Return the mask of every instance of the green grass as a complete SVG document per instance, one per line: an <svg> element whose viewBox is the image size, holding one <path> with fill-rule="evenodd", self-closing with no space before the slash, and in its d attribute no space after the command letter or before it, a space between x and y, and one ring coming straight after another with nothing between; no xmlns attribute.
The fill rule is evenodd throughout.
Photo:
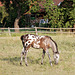
<svg viewBox="0 0 75 75"><path fill-rule="evenodd" d="M20 63L20 54L22 50L22 44L20 39L20 35L19 37L0 37L0 75L74 75L75 73L75 36L73 35L51 35L52 38L57 42L60 53L60 57L59 64L57 65L54 64L53 56L51 48L49 51L50 51L50 52L53 65L52 67L50 66L48 56L47 58L47 54L44 59L44 63L43 65L39 64L41 63L42 49L38 49L30 48L27 56L28 60L28 62L29 66L25 66L24 60L23 59L23 64L21 67L19 63ZM44 34L47 35L49 34Z"/></svg>

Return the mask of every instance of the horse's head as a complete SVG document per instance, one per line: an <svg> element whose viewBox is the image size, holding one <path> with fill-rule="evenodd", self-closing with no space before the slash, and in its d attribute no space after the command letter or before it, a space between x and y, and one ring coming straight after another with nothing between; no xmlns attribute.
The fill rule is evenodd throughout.
<svg viewBox="0 0 75 75"><path fill-rule="evenodd" d="M54 58L55 64L58 64L59 58L59 53L54 53Z"/></svg>

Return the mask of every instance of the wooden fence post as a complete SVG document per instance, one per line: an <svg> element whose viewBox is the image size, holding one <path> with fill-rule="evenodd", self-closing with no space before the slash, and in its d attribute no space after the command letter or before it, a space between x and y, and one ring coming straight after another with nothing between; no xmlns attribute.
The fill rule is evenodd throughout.
<svg viewBox="0 0 75 75"><path fill-rule="evenodd" d="M36 35L38 35L37 31L37 27L35 27L35 31Z"/></svg>
<svg viewBox="0 0 75 75"><path fill-rule="evenodd" d="M11 36L10 29L8 26L8 30L9 36Z"/></svg>
<svg viewBox="0 0 75 75"><path fill-rule="evenodd" d="M60 32L62 35L62 29L60 27Z"/></svg>

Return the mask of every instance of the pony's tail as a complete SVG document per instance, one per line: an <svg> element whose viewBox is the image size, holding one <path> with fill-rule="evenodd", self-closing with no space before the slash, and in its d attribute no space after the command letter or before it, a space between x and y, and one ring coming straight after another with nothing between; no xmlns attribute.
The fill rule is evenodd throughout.
<svg viewBox="0 0 75 75"><path fill-rule="evenodd" d="M24 36L24 35L23 34L20 38L22 41Z"/></svg>

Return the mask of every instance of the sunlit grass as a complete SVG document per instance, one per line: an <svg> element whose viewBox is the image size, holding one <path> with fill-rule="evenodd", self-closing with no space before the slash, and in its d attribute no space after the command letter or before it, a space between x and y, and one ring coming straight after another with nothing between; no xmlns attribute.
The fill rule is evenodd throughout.
<svg viewBox="0 0 75 75"><path fill-rule="evenodd" d="M30 48L28 54L27 59L28 57L28 66L25 66L24 60L23 59L23 64L21 67L19 63L20 63L20 56L22 49L22 44L20 39L20 35L19 37L0 37L0 75L74 75L75 73L75 36L65 35L67 36L63 35L48 35L50 36L57 42L59 51L60 53L60 57L59 64L57 65L54 64L53 55L51 48L49 51L50 51L50 52L53 65L52 67L50 66L48 56L46 55L44 59L44 63L42 66L41 63L42 49L38 49ZM45 35L47 35L46 33Z"/></svg>

